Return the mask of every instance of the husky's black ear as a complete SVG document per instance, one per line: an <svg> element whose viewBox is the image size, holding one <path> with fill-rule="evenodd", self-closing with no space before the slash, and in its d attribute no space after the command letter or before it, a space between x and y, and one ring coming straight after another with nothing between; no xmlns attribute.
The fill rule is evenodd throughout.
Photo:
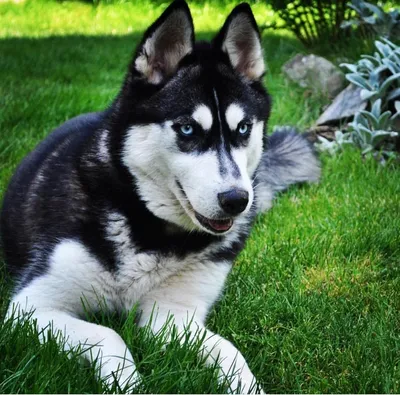
<svg viewBox="0 0 400 395"><path fill-rule="evenodd" d="M141 43L138 48L132 65L135 70L150 83L157 84L161 83L164 79L170 76L176 71L178 64L182 58L193 50L194 42L194 29L190 11L185 1L181 0L176 0L170 5L153 25L149 27L145 33Z"/></svg>
<svg viewBox="0 0 400 395"><path fill-rule="evenodd" d="M265 71L265 67L262 48L259 31L254 17L250 7L247 3L242 3L233 9L221 30L214 39L214 45L227 54L233 67L242 75L251 80L257 80L261 78Z"/></svg>

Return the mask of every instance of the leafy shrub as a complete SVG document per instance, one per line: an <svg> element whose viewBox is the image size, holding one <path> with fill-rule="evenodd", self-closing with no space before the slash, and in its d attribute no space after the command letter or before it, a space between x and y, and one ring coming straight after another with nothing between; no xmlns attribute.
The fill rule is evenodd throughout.
<svg viewBox="0 0 400 395"><path fill-rule="evenodd" d="M285 22L285 26L294 32L297 37L307 46L311 46L317 43L323 39L337 39L345 33L340 27L342 23L350 18L352 10L346 6L346 0L271 0L270 4L273 8Z"/></svg>
<svg viewBox="0 0 400 395"><path fill-rule="evenodd" d="M345 78L355 85L361 88L361 98L369 102L368 110L361 111L355 115L353 122L349 123L347 130L336 132L336 141L331 142L319 136L318 150L327 151L333 154L340 150L344 145L351 144L361 149L364 156L380 149L381 158L395 157L396 141L399 137L395 124L400 114L400 101L395 99L400 99L400 47L388 40L375 41L376 51L373 56L365 55L355 64L341 64L350 71Z"/></svg>
<svg viewBox="0 0 400 395"><path fill-rule="evenodd" d="M342 145L348 143L352 144L358 147L362 150L362 155L368 154L377 149L381 149L381 153L389 157L393 156L395 148L394 141L390 137L397 137L398 133L393 130L392 125L396 117L400 115L400 102L396 102L396 113L392 114L389 110L382 112L381 107L381 99L377 99L372 107L371 111L362 111L356 114L353 121L348 126L348 133L344 134L342 141Z"/></svg>
<svg viewBox="0 0 400 395"><path fill-rule="evenodd" d="M382 41L376 41L375 46L377 50L373 55L362 55L362 59L355 64L341 64L342 67L346 67L351 73L346 74L346 79L361 88L361 99L368 100L373 104L376 100L381 99L383 103L383 108L387 108L392 101L400 97L400 47L387 39L382 39Z"/></svg>
<svg viewBox="0 0 400 395"><path fill-rule="evenodd" d="M360 0L351 0L349 7L353 9L357 15L358 18L343 22L341 26L342 28L355 27L359 30L362 30L363 35L372 36L381 36L389 39L394 38L400 38L400 13L398 9L386 12L378 5L372 4L368 2Z"/></svg>
<svg viewBox="0 0 400 395"><path fill-rule="evenodd" d="M79 0L82 1L82 2L91 4L95 6L104 5L112 5L129 3L133 3L136 1L134 0Z"/></svg>

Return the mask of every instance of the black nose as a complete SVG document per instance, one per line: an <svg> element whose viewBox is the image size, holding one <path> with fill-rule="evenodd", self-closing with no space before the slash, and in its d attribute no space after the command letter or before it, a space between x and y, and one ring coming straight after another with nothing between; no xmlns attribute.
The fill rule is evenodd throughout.
<svg viewBox="0 0 400 395"><path fill-rule="evenodd" d="M236 215L244 211L248 203L248 199L249 195L247 191L235 188L228 191L224 192L218 194L218 198L220 205L227 214Z"/></svg>

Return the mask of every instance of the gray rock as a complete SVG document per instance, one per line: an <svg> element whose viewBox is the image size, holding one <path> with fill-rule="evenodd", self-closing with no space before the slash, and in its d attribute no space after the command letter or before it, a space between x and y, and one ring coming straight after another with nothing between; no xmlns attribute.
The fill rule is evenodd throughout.
<svg viewBox="0 0 400 395"><path fill-rule="evenodd" d="M323 125L321 126L313 126L306 130L308 140L313 143L318 141L318 136L321 136L325 138L330 141L336 140L335 139L335 133L338 129L338 126Z"/></svg>
<svg viewBox="0 0 400 395"><path fill-rule="evenodd" d="M350 84L334 99L332 103L323 113L319 118L316 123L316 125L338 124L345 121L345 120L354 116L358 112L365 109L367 105L367 101L363 101L360 96L361 88L358 87L352 84Z"/></svg>
<svg viewBox="0 0 400 395"><path fill-rule="evenodd" d="M314 55L303 55L299 54L283 65L282 72L288 76L292 80L298 83L300 86L310 88L316 92L321 93L333 99L344 87L345 81L344 74L333 64L324 58Z"/></svg>

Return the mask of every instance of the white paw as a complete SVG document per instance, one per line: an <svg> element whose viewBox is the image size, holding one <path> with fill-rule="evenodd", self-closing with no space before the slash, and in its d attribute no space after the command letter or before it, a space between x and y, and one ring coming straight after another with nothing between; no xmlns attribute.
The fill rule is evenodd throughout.
<svg viewBox="0 0 400 395"><path fill-rule="evenodd" d="M257 387L255 378L243 378L242 376L238 375L232 380L230 384L229 393L236 394L234 393L247 394L253 394L260 393L257 391Z"/></svg>
<svg viewBox="0 0 400 395"><path fill-rule="evenodd" d="M131 362L125 360L123 365L119 364L115 366L109 363L101 368L101 378L105 383L107 387L111 390L114 388L114 393L131 393L134 387L138 386L142 381L140 374L137 371L135 365Z"/></svg>
<svg viewBox="0 0 400 395"><path fill-rule="evenodd" d="M230 386L229 391L230 393L251 394L265 394L263 390L257 385L257 382L255 377L250 370L246 363L238 373L230 378Z"/></svg>

